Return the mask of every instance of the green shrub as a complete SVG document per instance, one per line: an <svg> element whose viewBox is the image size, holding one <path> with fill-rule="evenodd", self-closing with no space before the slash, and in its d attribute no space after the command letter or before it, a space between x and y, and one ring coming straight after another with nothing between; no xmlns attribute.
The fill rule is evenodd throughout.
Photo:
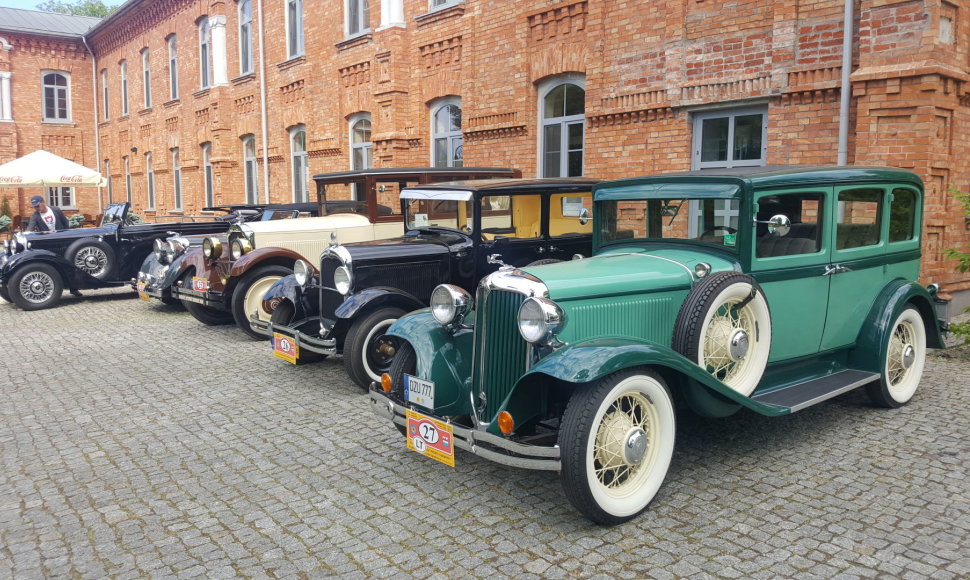
<svg viewBox="0 0 970 580"><path fill-rule="evenodd" d="M83 223L85 218L82 214L74 214L68 218L69 228L76 228L80 227Z"/></svg>
<svg viewBox="0 0 970 580"><path fill-rule="evenodd" d="M958 262L957 270L964 273L970 271L970 247L961 249L946 249L945 254L951 258L955 258ZM965 344L970 344L970 322L965 322L961 323L952 323L949 330L955 335L962 338ZM948 191L952 193L961 204L968 219L970 219L970 193L964 193L952 188ZM970 312L970 308L966 308L964 312Z"/></svg>
<svg viewBox="0 0 970 580"><path fill-rule="evenodd" d="M5 195L0 203L0 215L5 216L9 219L12 215L9 199Z"/></svg>

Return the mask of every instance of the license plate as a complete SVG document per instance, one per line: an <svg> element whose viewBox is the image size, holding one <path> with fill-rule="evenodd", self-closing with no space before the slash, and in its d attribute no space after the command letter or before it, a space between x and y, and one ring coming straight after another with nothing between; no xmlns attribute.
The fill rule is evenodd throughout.
<svg viewBox="0 0 970 580"><path fill-rule="evenodd" d="M409 409L406 411L407 427L407 445L408 449L415 451L451 467L455 467L454 456L454 439L452 426Z"/></svg>
<svg viewBox="0 0 970 580"><path fill-rule="evenodd" d="M193 276L192 281L192 289L199 292L207 292L209 289L209 279Z"/></svg>
<svg viewBox="0 0 970 580"><path fill-rule="evenodd" d="M434 383L429 381L405 374L404 377L404 397L406 401L419 405L428 409L434 409Z"/></svg>
<svg viewBox="0 0 970 580"><path fill-rule="evenodd" d="M273 340L274 356L295 365L299 356L299 347L293 339L279 333L274 333Z"/></svg>
<svg viewBox="0 0 970 580"><path fill-rule="evenodd" d="M148 301L150 297L145 291L146 284L144 281L140 281L136 283L136 290L140 299Z"/></svg>

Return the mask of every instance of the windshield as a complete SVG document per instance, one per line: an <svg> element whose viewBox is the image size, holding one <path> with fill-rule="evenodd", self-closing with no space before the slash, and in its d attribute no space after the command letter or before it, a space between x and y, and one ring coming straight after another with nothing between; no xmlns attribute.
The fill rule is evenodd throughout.
<svg viewBox="0 0 970 580"><path fill-rule="evenodd" d="M671 240L691 240L729 247L735 247L739 215L739 199L650 199L646 200L614 200L598 202L597 219L600 226L600 241L602 245L618 242L664 239Z"/></svg>
<svg viewBox="0 0 970 580"><path fill-rule="evenodd" d="M108 207L102 219L101 226L115 223L121 223L122 217L124 210L124 205L120 205L113 207Z"/></svg>
<svg viewBox="0 0 970 580"><path fill-rule="evenodd" d="M471 232L473 227L473 216L472 201L409 199L405 203L406 219L406 225L408 230L429 227L441 227Z"/></svg>

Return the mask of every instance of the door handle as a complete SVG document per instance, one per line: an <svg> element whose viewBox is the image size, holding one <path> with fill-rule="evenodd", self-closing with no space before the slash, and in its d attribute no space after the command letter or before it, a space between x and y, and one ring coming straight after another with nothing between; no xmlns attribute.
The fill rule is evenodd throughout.
<svg viewBox="0 0 970 580"><path fill-rule="evenodd" d="M843 266L839 264L835 264L831 265L827 265L823 273L823 276L827 276L835 274L842 273L850 272L853 270L851 268Z"/></svg>

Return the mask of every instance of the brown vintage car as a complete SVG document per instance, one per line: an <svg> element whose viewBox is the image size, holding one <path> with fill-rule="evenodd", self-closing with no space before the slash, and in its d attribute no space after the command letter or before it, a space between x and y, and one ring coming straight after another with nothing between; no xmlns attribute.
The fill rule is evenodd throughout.
<svg viewBox="0 0 970 580"><path fill-rule="evenodd" d="M264 338L250 327L249 316L255 313L259 318L268 320L271 314L262 309L262 296L275 282L292 273L295 262L300 259L315 264L323 250L332 242L345 243L389 238L404 233L399 195L400 190L407 186L436 182L498 177L519 177L519 170L503 168L423 168L369 169L315 175L320 215L316 217L235 225L229 230L227 239L207 238L200 248L189 249L181 263L181 273L172 292L195 318L205 324L223 324L235 321L242 330L254 338Z"/></svg>

